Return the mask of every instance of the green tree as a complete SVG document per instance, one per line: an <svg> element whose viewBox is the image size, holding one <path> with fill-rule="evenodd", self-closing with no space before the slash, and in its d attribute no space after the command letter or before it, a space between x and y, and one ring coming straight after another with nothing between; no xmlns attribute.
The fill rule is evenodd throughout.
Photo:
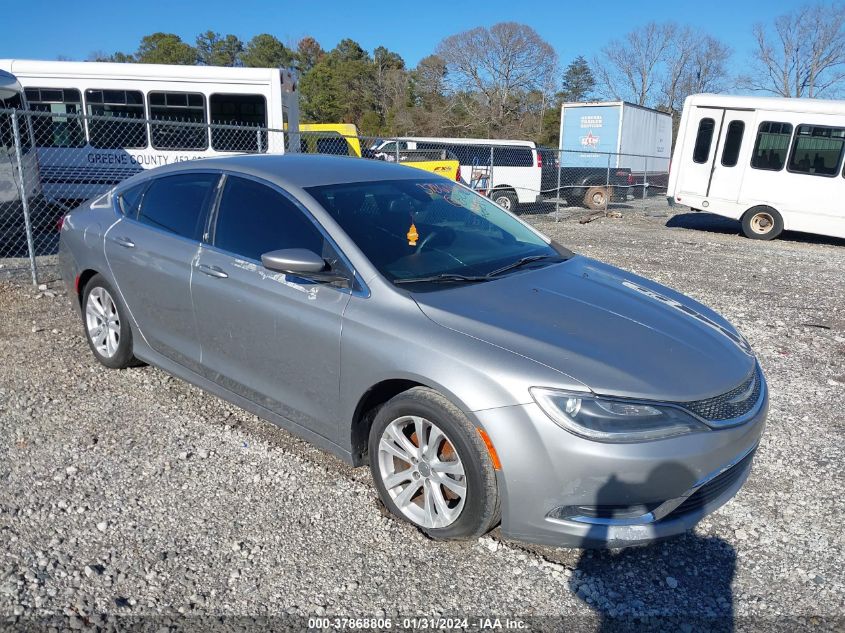
<svg viewBox="0 0 845 633"><path fill-rule="evenodd" d="M312 37L306 36L298 42L295 58L296 67L300 75L304 75L310 71L320 60L325 54L319 43Z"/></svg>
<svg viewBox="0 0 845 633"><path fill-rule="evenodd" d="M230 34L224 36L212 31L207 31L196 37L196 51L198 60L200 64L212 66L238 66L241 62L240 57L244 49L243 43L237 36Z"/></svg>
<svg viewBox="0 0 845 633"><path fill-rule="evenodd" d="M197 63L197 52L195 48L185 42L176 34L157 32L150 35L144 36L141 41L138 50L134 56L134 60L140 63L192 65Z"/></svg>
<svg viewBox="0 0 845 633"><path fill-rule="evenodd" d="M265 68L283 68L291 66L294 54L275 36L266 33L253 36L246 45L241 55L242 66Z"/></svg>
<svg viewBox="0 0 845 633"><path fill-rule="evenodd" d="M579 56L570 62L565 71L562 82L562 91L559 96L566 102L579 102L589 100L596 83L593 74L587 61L583 56Z"/></svg>

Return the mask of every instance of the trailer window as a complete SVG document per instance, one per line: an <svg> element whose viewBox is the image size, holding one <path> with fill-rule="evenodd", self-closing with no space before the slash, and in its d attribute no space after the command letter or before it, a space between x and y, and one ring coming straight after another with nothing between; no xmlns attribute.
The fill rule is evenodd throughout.
<svg viewBox="0 0 845 633"><path fill-rule="evenodd" d="M792 132L792 125L788 123L765 121L759 125L750 167L757 169L780 171L784 166Z"/></svg>
<svg viewBox="0 0 845 633"><path fill-rule="evenodd" d="M715 125L714 119L710 118L702 118L699 124L696 140L693 153L693 162L701 164L708 161Z"/></svg>
<svg viewBox="0 0 845 633"><path fill-rule="evenodd" d="M742 142L744 131L744 122L739 120L734 120L729 123L727 130L721 162L724 167L733 167L737 164Z"/></svg>
<svg viewBox="0 0 845 633"><path fill-rule="evenodd" d="M205 150L208 146L208 133L205 125L207 120L204 95L200 93L166 92L151 92L148 96L151 120L172 122L177 124L151 123L151 134L152 146L157 149L184 150L192 149Z"/></svg>
<svg viewBox="0 0 845 633"><path fill-rule="evenodd" d="M211 131L212 148L219 151L267 152L267 119L265 98L260 95L214 94L209 99L212 124L222 124L229 127L213 127Z"/></svg>
<svg viewBox="0 0 845 633"><path fill-rule="evenodd" d="M111 90L96 90L90 89L85 92L87 114L93 118L88 121L90 145L99 148L146 148L148 143L143 96L140 91ZM141 119L133 122L132 119Z"/></svg>
<svg viewBox="0 0 845 633"><path fill-rule="evenodd" d="M31 116L36 145L40 147L83 147L86 143L82 118L82 100L80 91L75 89L49 88L25 88L25 94L31 110L38 113Z"/></svg>
<svg viewBox="0 0 845 633"><path fill-rule="evenodd" d="M831 177L837 175L845 144L845 129L822 126L798 125L794 139L787 169L791 172Z"/></svg>

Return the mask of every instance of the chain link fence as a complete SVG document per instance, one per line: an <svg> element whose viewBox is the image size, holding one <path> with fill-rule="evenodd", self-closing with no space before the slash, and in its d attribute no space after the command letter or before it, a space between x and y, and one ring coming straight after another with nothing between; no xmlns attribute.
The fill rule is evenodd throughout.
<svg viewBox="0 0 845 633"><path fill-rule="evenodd" d="M654 205L664 206L668 172L668 157L563 151L537 147L527 141L480 141L469 139L381 138L302 130L295 132L249 125L211 124L164 118L147 119L125 115L93 116L47 109L40 111L0 110L0 274L30 277L34 284L55 277L59 232L63 215L85 200L100 195L127 178L146 169L194 159L240 153L276 153L287 152L337 155L399 163L461 182L517 214L551 214L557 219L573 213L601 214Z"/></svg>

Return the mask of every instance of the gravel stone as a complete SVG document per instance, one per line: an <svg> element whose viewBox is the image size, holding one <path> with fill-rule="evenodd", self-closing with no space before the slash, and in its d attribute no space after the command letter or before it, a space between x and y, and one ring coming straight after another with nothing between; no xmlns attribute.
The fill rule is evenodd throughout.
<svg viewBox="0 0 845 633"><path fill-rule="evenodd" d="M97 617L118 613L178 617L180 613L263 617L279 614L373 616L478 614L499 616L564 615L567 627L597 631L605 618L677 617L675 626L652 626L653 630L701 630L708 618L734 619L738 623L776 623L787 617L845 618L843 454L845 427L845 241L795 234L767 243L738 237L738 223L667 207L652 197L644 204L619 205L620 218L578 222L585 212L573 210L524 216L554 239L580 252L664 283L699 300L726 316L751 342L767 375L771 392L769 420L749 479L738 496L682 537L644 547L606 551L567 550L506 541L498 530L473 542L434 542L407 524L381 514L368 470L354 468L251 414L148 366L112 371L96 363L83 337L81 321L56 283L57 297L33 291L24 278L0 281L0 549L0 617L55 615L69 618L59 630L88 626ZM157 619L149 630L172 628Z"/></svg>

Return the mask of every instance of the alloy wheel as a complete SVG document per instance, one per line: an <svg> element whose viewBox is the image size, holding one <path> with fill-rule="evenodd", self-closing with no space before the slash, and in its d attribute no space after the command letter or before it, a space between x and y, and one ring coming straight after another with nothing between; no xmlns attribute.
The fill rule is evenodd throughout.
<svg viewBox="0 0 845 633"><path fill-rule="evenodd" d="M467 492L466 478L463 463L453 443L439 427L429 420L418 416L402 416L387 425L381 436L378 447L379 473L387 493L404 516L423 528L444 528L455 522L463 509Z"/></svg>
<svg viewBox="0 0 845 633"><path fill-rule="evenodd" d="M119 315L114 301L109 292L101 287L94 287L88 295L85 310L86 325L89 338L97 352L106 358L112 358L117 352L120 341L121 327Z"/></svg>

